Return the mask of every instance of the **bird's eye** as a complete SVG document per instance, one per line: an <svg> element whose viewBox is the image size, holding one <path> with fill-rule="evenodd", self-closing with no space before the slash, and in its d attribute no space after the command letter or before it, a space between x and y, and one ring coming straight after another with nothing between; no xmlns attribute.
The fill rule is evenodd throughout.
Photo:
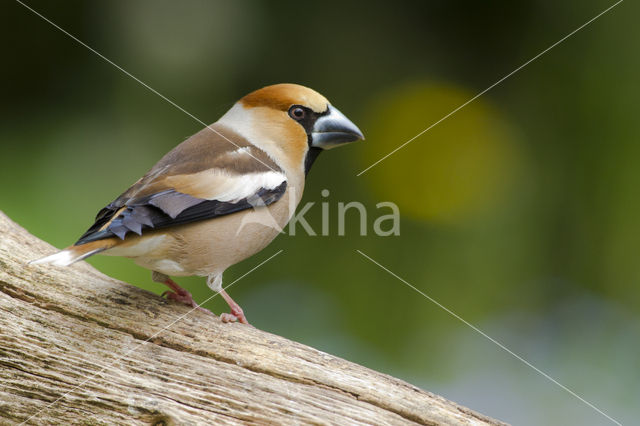
<svg viewBox="0 0 640 426"><path fill-rule="evenodd" d="M300 120L304 118L306 114L305 110L302 107L298 106L292 106L289 110L289 114L292 118L296 120Z"/></svg>

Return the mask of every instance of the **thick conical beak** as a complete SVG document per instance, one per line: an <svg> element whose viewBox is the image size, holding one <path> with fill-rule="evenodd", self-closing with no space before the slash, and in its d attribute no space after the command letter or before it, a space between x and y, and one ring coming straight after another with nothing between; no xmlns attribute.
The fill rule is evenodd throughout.
<svg viewBox="0 0 640 426"><path fill-rule="evenodd" d="M336 108L329 105L327 113L318 118L312 130L312 139L311 146L316 148L329 149L339 145L365 139L359 128L353 123Z"/></svg>

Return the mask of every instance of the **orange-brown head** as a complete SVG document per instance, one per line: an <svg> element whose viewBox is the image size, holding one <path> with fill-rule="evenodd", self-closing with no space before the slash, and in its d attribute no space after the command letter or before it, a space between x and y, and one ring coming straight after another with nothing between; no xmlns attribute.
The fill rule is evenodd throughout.
<svg viewBox="0 0 640 426"><path fill-rule="evenodd" d="M246 137L254 144L263 149L286 168L293 169L298 168L307 172L320 151L364 138L361 131L323 96L310 88L294 84L277 84L257 90L245 96L220 120L220 124L228 125Z"/></svg>
<svg viewBox="0 0 640 426"><path fill-rule="evenodd" d="M255 91L250 93L239 101L246 107L268 107L280 111L288 111L290 107L297 104L306 106L317 113L325 112L329 104L328 100L323 96L317 92L304 86L293 84L284 83L264 87Z"/></svg>

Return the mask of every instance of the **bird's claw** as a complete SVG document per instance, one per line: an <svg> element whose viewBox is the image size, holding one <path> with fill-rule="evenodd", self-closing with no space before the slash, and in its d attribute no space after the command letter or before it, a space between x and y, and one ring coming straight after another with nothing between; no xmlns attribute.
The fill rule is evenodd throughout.
<svg viewBox="0 0 640 426"><path fill-rule="evenodd" d="M230 313L222 313L221 315L220 313L220 318L223 323L227 323L234 322L238 321L238 318L234 315Z"/></svg>
<svg viewBox="0 0 640 426"><path fill-rule="evenodd" d="M219 316L223 323L239 322L243 324L250 325L245 316L241 308L238 307L238 309L231 308L231 313L223 313Z"/></svg>
<svg viewBox="0 0 640 426"><path fill-rule="evenodd" d="M206 313L211 314L210 311L200 306L193 300L192 296L187 290L180 289L184 291L174 291L168 290L162 293L161 297L165 297L165 295L168 300L172 300L181 303L185 304Z"/></svg>

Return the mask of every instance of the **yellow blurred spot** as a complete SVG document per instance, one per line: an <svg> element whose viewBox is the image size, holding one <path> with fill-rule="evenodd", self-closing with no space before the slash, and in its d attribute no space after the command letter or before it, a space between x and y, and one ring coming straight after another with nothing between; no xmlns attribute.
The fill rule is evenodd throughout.
<svg viewBox="0 0 640 426"><path fill-rule="evenodd" d="M465 221L472 215L493 207L502 198L519 160L512 135L503 117L480 97L365 173L363 177L371 182L373 189L381 199L393 201L399 205L402 214L429 221L444 223ZM367 167L473 97L475 93L449 85L432 83L403 86L381 95L370 109L364 126L366 138L362 167Z"/></svg>

